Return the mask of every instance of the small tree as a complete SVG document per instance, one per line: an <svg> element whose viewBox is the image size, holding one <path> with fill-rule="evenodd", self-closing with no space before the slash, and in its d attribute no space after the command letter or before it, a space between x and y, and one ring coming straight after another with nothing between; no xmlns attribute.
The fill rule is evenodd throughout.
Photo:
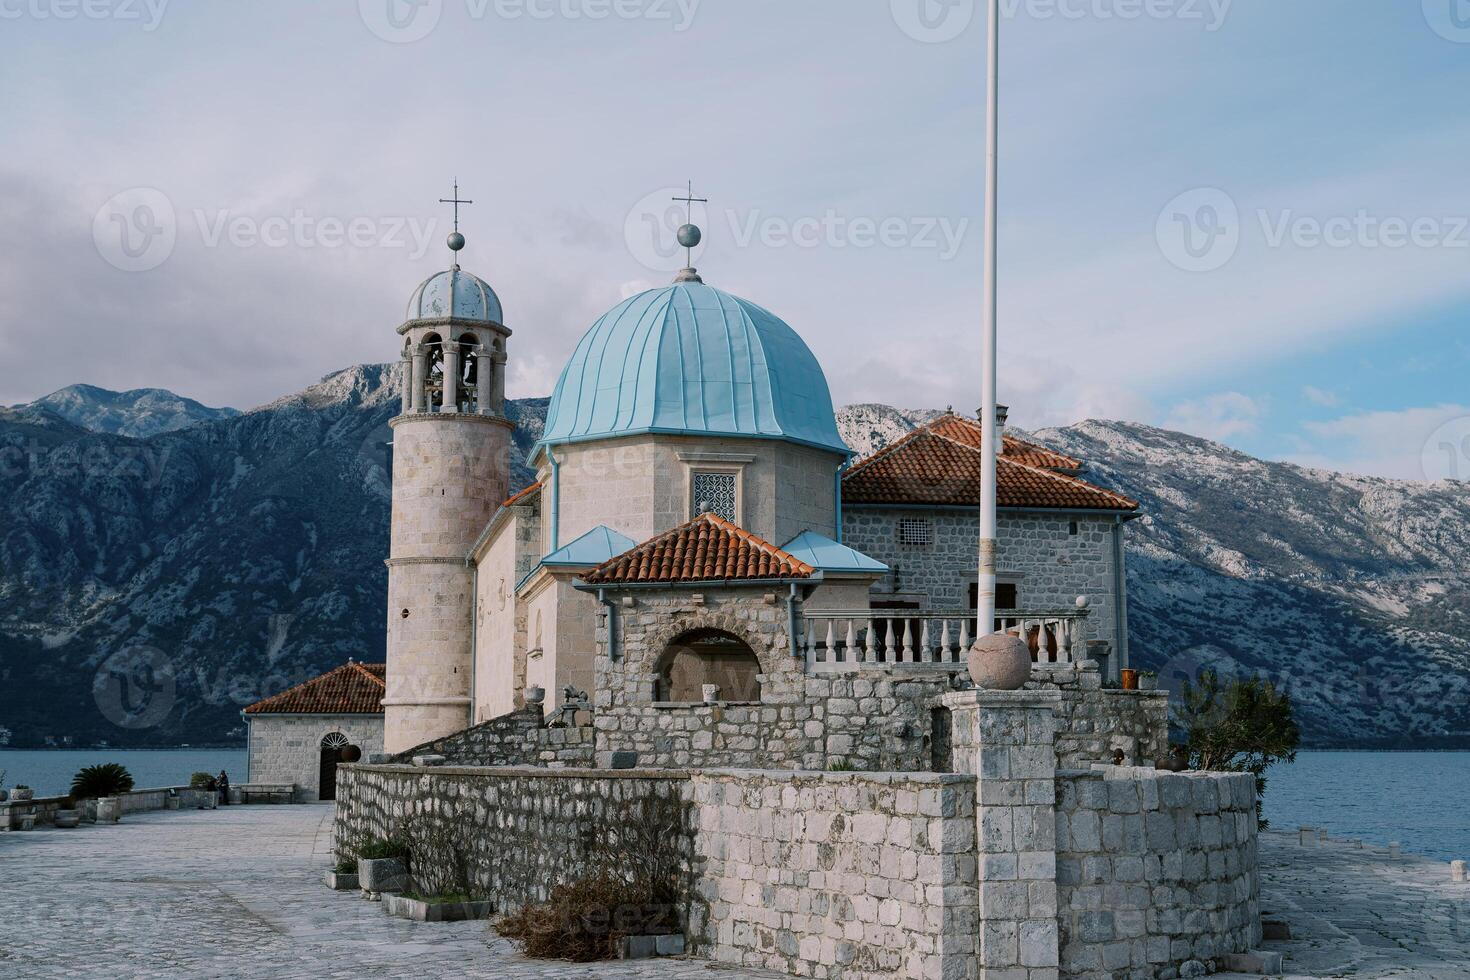
<svg viewBox="0 0 1470 980"><path fill-rule="evenodd" d="M134 779L125 767L117 763L107 763L82 768L74 777L69 795L75 799L96 799L113 796L130 791L134 786Z"/></svg>
<svg viewBox="0 0 1470 980"><path fill-rule="evenodd" d="M1300 731L1294 719L1290 695L1277 690L1273 682L1257 676L1224 684L1214 670L1201 671L1197 686L1184 679L1175 713L1192 769L1251 773L1256 777L1258 821L1263 828L1268 826L1262 815L1267 770L1279 761L1294 762L1300 742Z"/></svg>

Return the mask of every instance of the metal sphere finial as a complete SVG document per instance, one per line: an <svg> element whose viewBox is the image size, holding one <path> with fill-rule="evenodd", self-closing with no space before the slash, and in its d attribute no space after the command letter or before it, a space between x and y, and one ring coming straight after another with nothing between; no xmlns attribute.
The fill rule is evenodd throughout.
<svg viewBox="0 0 1470 980"><path fill-rule="evenodd" d="M463 249L466 243L465 237L460 233L456 231L451 233L447 238L447 247L453 251L457 252Z"/></svg>
<svg viewBox="0 0 1470 980"><path fill-rule="evenodd" d="M702 231L694 224L684 224L678 231L677 236L679 244L687 249L691 249L698 246L702 240Z"/></svg>

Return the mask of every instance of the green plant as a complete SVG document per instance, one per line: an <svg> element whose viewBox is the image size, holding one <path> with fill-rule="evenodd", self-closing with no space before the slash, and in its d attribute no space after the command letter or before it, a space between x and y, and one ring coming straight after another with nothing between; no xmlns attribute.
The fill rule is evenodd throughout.
<svg viewBox="0 0 1470 980"><path fill-rule="evenodd" d="M1214 671L1206 670L1199 675L1198 686L1184 680L1175 714L1192 769L1251 773L1256 777L1258 818L1261 828L1269 824L1262 817L1262 804L1266 783L1265 772L1278 762L1294 762L1300 742L1300 731L1294 719L1291 698L1267 679L1255 677L1224 683Z"/></svg>
<svg viewBox="0 0 1470 980"><path fill-rule="evenodd" d="M79 799L95 799L113 796L130 791L134 786L133 778L125 767L117 763L107 763L83 768L74 776L70 792L73 797Z"/></svg>
<svg viewBox="0 0 1470 980"><path fill-rule="evenodd" d="M845 758L831 761L828 766L828 772L839 773L856 772L855 768L851 761Z"/></svg>
<svg viewBox="0 0 1470 980"><path fill-rule="evenodd" d="M23 791L32 789L33 788L25 784L16 784L13 788L17 790Z"/></svg>
<svg viewBox="0 0 1470 980"><path fill-rule="evenodd" d="M189 787L192 789L208 789L215 779L213 775L207 772L195 772L190 776Z"/></svg>
<svg viewBox="0 0 1470 980"><path fill-rule="evenodd" d="M353 847L358 860L373 860L394 859L402 861L407 866L410 860L410 847L407 841L396 837L391 838L365 838Z"/></svg>
<svg viewBox="0 0 1470 980"><path fill-rule="evenodd" d="M338 858L334 867L334 873L341 875L349 875L358 873L359 857L344 854Z"/></svg>

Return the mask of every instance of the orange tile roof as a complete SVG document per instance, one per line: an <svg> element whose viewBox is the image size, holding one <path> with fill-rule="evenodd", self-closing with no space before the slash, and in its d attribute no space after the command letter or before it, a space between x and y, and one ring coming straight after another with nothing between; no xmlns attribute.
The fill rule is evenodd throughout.
<svg viewBox="0 0 1470 980"><path fill-rule="evenodd" d="M333 670L245 708L245 714L383 714L382 700L385 689L386 664L368 664L350 662Z"/></svg>
<svg viewBox="0 0 1470 980"><path fill-rule="evenodd" d="M977 506L980 498L981 454L977 445L949 438L926 426L851 467L843 476L843 500L849 503L906 504ZM1137 501L1093 485L1074 476L1023 462L1029 454L1013 455L1008 452L997 460L998 505L1005 508L1135 510ZM1043 449L1042 453L1070 460Z"/></svg>
<svg viewBox="0 0 1470 980"><path fill-rule="evenodd" d="M716 515L707 513L686 524L659 535L608 561L585 576L584 582L597 585L675 583L778 579L803 579L811 576L815 569L781 549Z"/></svg>
<svg viewBox="0 0 1470 980"><path fill-rule="evenodd" d="M543 486L542 482L536 482L513 495L502 503L500 507L509 507L514 506L526 499L538 493L542 490Z"/></svg>
<svg viewBox="0 0 1470 980"><path fill-rule="evenodd" d="M1010 435L1003 435L1003 455L1013 461L1036 467L1075 472L1083 467L1082 461ZM978 449L982 448L982 424L976 419L949 413L918 429L915 433L928 431Z"/></svg>

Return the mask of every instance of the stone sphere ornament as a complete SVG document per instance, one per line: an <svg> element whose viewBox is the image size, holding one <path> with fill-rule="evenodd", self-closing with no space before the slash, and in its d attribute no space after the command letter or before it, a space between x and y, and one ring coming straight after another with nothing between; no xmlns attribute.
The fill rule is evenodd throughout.
<svg viewBox="0 0 1470 980"><path fill-rule="evenodd" d="M451 233L447 238L446 243L450 249L457 252L465 247L466 241L464 236L460 233L456 231Z"/></svg>
<svg viewBox="0 0 1470 980"><path fill-rule="evenodd" d="M685 224L678 229L677 236L678 242L683 247L690 249L697 247L702 242L702 232L698 227L692 224Z"/></svg>
<svg viewBox="0 0 1470 980"><path fill-rule="evenodd" d="M1030 679L1032 664L1030 649L1025 640L1007 633L997 633L978 639L971 647L968 656L969 673L977 688L985 690L1006 691L1020 690Z"/></svg>

